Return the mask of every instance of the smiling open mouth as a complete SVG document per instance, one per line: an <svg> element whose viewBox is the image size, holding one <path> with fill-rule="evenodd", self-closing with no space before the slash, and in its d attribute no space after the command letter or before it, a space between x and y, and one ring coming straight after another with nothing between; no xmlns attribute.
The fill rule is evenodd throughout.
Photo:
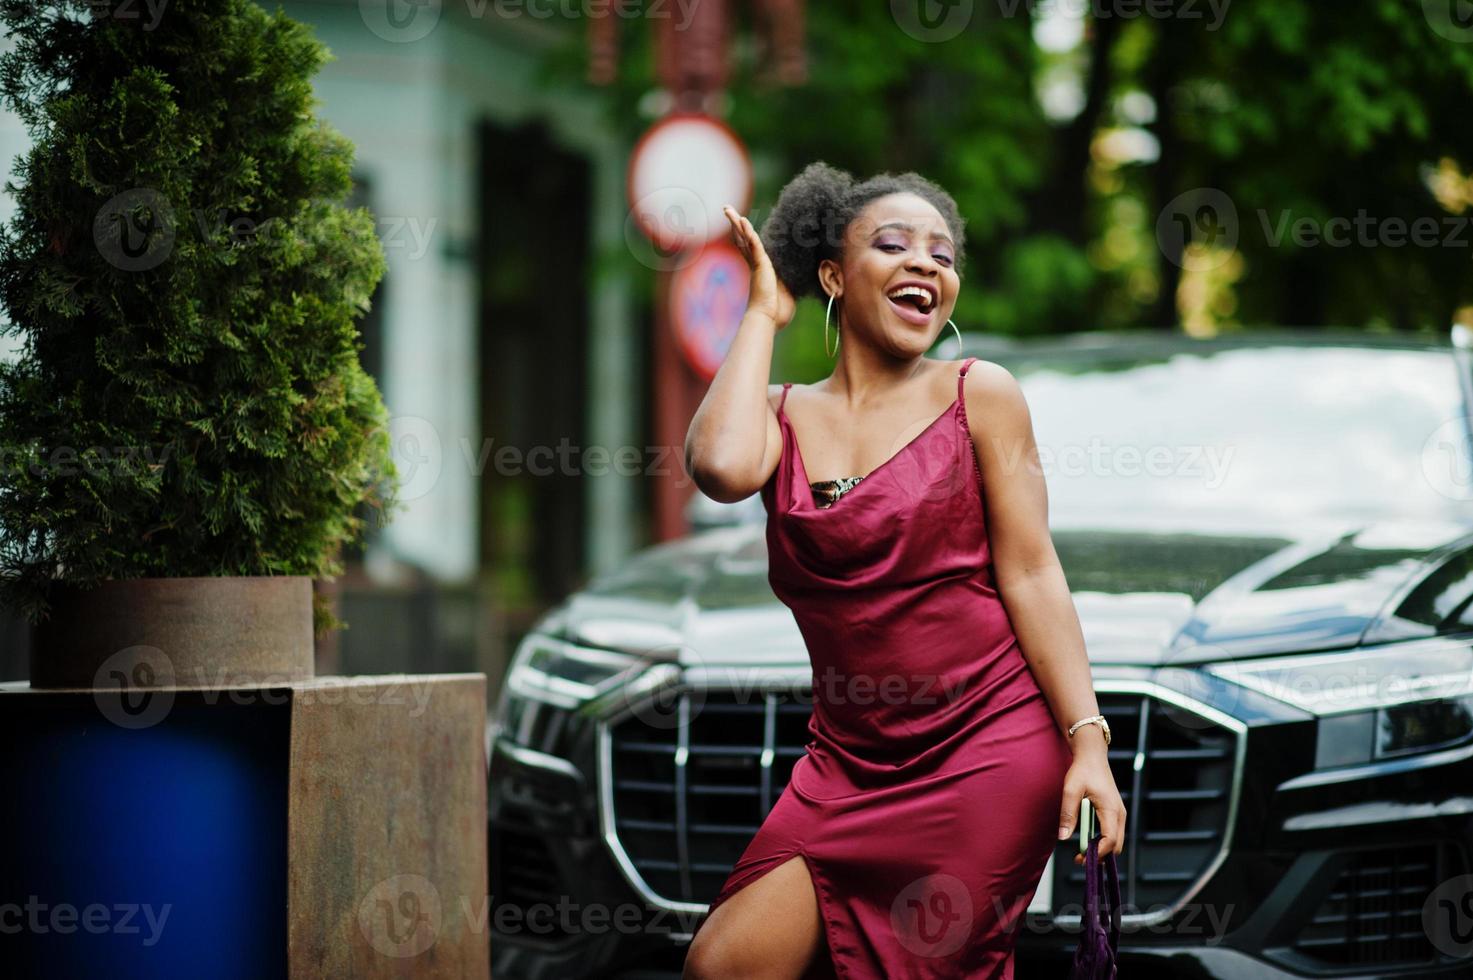
<svg viewBox="0 0 1473 980"><path fill-rule="evenodd" d="M928 323L937 303L937 294L931 289L924 286L907 284L890 290L886 295L892 306L902 318L914 324L921 325Z"/></svg>

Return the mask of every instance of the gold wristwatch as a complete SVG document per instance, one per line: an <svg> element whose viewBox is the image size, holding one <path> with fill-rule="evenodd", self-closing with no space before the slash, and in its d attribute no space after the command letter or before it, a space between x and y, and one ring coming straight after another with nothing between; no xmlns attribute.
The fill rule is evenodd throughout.
<svg viewBox="0 0 1473 980"><path fill-rule="evenodd" d="M1080 720L1071 725L1068 730L1068 734L1071 738L1080 727L1087 724L1098 724L1102 730L1104 735L1106 746L1108 747L1110 743L1111 737L1110 729L1107 721L1103 715L1095 715Z"/></svg>

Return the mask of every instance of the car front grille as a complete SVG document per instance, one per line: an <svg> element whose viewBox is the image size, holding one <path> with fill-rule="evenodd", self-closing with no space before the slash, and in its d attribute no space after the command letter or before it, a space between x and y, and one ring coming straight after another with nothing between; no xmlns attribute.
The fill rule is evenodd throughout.
<svg viewBox="0 0 1473 980"><path fill-rule="evenodd" d="M618 839L650 891L668 902L709 903L789 782L793 767L806 750L811 700L800 691L759 691L740 698L728 690L681 694L684 724L655 726L635 716L618 725L611 734L614 822Z"/></svg>
<svg viewBox="0 0 1473 980"><path fill-rule="evenodd" d="M503 933L527 933L544 939L566 936L562 920L556 913L560 898L566 891L554 859L542 835L505 825L493 827L488 847L492 920Z"/></svg>
<svg viewBox="0 0 1473 980"><path fill-rule="evenodd" d="M690 708L680 713L686 723L654 726L638 717L628 717L609 729L608 803L615 841L652 900L668 903L709 904L787 784L794 764L806 751L811 700L808 688L743 695L712 689L684 693ZM1126 916L1149 914L1174 902L1207 873L1221 854L1235 790L1237 733L1197 713L1145 693L1100 691L1097 700L1113 731L1109 759L1130 818L1120 873ZM1064 915L1083 900L1083 870L1072 862L1078 840L1060 842L1054 862L1054 909Z"/></svg>
<svg viewBox="0 0 1473 980"><path fill-rule="evenodd" d="M1432 891L1445 881L1462 873L1464 863L1458 850L1451 845L1432 843L1357 851L1341 856L1342 866L1331 887L1293 943L1296 951L1329 966L1402 965L1436 962L1440 956L1423 924L1424 908Z"/></svg>

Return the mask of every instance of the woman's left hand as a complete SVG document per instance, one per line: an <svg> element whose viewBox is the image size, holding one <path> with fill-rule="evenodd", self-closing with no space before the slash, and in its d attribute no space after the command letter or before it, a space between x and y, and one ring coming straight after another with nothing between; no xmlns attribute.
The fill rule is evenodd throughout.
<svg viewBox="0 0 1473 980"><path fill-rule="evenodd" d="M1119 855L1123 846L1127 815L1110 768L1104 741L1095 726L1085 726L1092 732L1088 735L1083 728L1079 733L1090 740L1074 747L1074 760L1066 774L1059 825L1059 840L1066 839L1075 832L1082 798L1088 797L1096 813L1101 835L1097 852L1101 858L1112 853ZM1084 854L1075 854L1075 864L1084 864Z"/></svg>

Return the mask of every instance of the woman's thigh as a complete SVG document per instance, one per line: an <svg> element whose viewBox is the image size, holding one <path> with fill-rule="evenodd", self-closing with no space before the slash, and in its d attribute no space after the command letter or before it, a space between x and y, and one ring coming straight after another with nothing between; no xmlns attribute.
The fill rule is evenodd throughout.
<svg viewBox="0 0 1473 980"><path fill-rule="evenodd" d="M810 975L815 958L826 955L822 923L815 890L804 857L799 853L747 885L719 905L697 931L686 958L684 976L688 980L711 978L800 978Z"/></svg>

